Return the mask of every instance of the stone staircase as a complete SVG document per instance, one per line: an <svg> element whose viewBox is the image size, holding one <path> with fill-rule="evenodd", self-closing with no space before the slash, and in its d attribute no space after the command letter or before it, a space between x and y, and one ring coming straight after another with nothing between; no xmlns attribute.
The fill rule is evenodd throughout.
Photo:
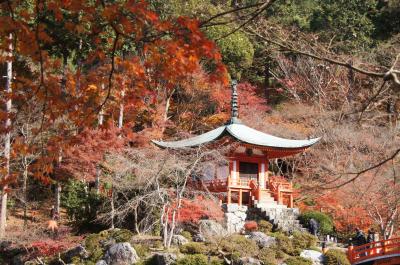
<svg viewBox="0 0 400 265"><path fill-rule="evenodd" d="M298 208L289 208L285 205L278 204L271 195L267 196L264 195L262 201L254 200L254 197L252 198L254 203L254 209L259 217L266 220L270 222L274 225L275 229L279 229L283 231L290 232L298 231L305 232L309 231L301 225L298 219L300 213Z"/></svg>

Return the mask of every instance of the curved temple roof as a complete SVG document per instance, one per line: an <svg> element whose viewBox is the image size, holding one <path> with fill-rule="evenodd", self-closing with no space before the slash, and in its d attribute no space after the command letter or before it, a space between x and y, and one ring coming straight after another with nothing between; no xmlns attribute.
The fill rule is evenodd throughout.
<svg viewBox="0 0 400 265"><path fill-rule="evenodd" d="M229 124L222 126L201 135L186 139L177 141L166 142L153 140L151 141L158 146L165 148L180 148L193 147L209 143L222 137L228 135L241 142L253 145L264 147L291 149L308 148L320 140L320 138L316 138L308 140L294 140L277 137L261 132L240 123L233 122Z"/></svg>

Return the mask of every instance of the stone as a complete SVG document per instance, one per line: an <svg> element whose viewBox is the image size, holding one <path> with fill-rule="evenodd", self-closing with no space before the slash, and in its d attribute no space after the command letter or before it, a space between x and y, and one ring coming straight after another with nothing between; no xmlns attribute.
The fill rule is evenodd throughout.
<svg viewBox="0 0 400 265"><path fill-rule="evenodd" d="M95 265L109 265L105 262L107 261L102 260L98 260L100 261L97 261Z"/></svg>
<svg viewBox="0 0 400 265"><path fill-rule="evenodd" d="M210 237L219 236L225 236L228 234L226 230L221 224L213 220L200 220L199 223L199 230L200 234L204 236L206 239Z"/></svg>
<svg viewBox="0 0 400 265"><path fill-rule="evenodd" d="M224 211L227 212L235 212L239 209L239 205L237 204L225 204L222 206Z"/></svg>
<svg viewBox="0 0 400 265"><path fill-rule="evenodd" d="M71 263L73 258L75 257L79 257L84 259L89 257L89 253L86 250L82 245L79 245L67 251L62 255L63 261L67 263Z"/></svg>
<svg viewBox="0 0 400 265"><path fill-rule="evenodd" d="M205 242L206 240L204 236L201 234L199 233L193 236L193 241L196 242Z"/></svg>
<svg viewBox="0 0 400 265"><path fill-rule="evenodd" d="M110 247L106 252L103 259L106 263L108 265L128 265L135 264L138 262L139 258L135 250L131 245L131 244L127 242L122 242L124 243L117 243L110 246Z"/></svg>
<svg viewBox="0 0 400 265"><path fill-rule="evenodd" d="M154 257L153 257L156 262L157 265L168 265L175 264L176 260L177 260L177 256L175 254L171 253L156 253Z"/></svg>
<svg viewBox="0 0 400 265"><path fill-rule="evenodd" d="M311 260L313 265L322 265L324 261L324 255L320 252L313 250L303 250L300 254L301 257L306 258Z"/></svg>
<svg viewBox="0 0 400 265"><path fill-rule="evenodd" d="M173 235L172 238L172 244L175 245L179 246L189 243L188 238L187 240L184 236L180 235Z"/></svg>
<svg viewBox="0 0 400 265"><path fill-rule="evenodd" d="M239 259L239 265L261 265L261 261L257 259L250 257L244 257Z"/></svg>
<svg viewBox="0 0 400 265"><path fill-rule="evenodd" d="M234 214L242 220L244 221L246 219L247 215L245 212L238 211L234 213Z"/></svg>
<svg viewBox="0 0 400 265"><path fill-rule="evenodd" d="M269 236L261 232L256 231L254 232L249 233L249 239L255 241L260 248L269 247L276 244L276 238Z"/></svg>

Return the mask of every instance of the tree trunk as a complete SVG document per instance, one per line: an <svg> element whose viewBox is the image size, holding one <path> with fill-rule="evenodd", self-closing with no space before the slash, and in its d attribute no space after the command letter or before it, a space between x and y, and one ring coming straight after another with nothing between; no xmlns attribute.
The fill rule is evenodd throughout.
<svg viewBox="0 0 400 265"><path fill-rule="evenodd" d="M99 165L96 165L96 171L95 186L96 194L99 194L100 192L100 181L101 169Z"/></svg>
<svg viewBox="0 0 400 265"><path fill-rule="evenodd" d="M111 229L114 229L115 226L114 225L115 212L114 199L114 192L112 188L111 191Z"/></svg>
<svg viewBox="0 0 400 265"><path fill-rule="evenodd" d="M270 86L270 80L271 76L270 69L268 61L265 65L264 76L264 96L267 101L268 104L270 99L270 92L269 94Z"/></svg>
<svg viewBox="0 0 400 265"><path fill-rule="evenodd" d="M58 217L60 218L60 201L61 191L62 187L61 189L61 185L58 181L56 185L55 196L55 211Z"/></svg>
<svg viewBox="0 0 400 265"><path fill-rule="evenodd" d="M11 138L11 131L10 133L11 121L10 116L12 104L11 98L9 97L6 103L6 109L7 117L5 125L6 133L5 137L4 156L6 161L5 166L6 171L5 173L4 180L8 181L7 180L10 176L10 160ZM7 185L5 184L2 189L1 207L0 222L0 238L4 238L5 234L6 223L7 213ZM12 49L13 51L12 42L12 33L9 36L9 47L7 65L6 91L9 95L12 91L11 85L12 81Z"/></svg>
<svg viewBox="0 0 400 265"><path fill-rule="evenodd" d="M118 122L118 128L122 128L123 127L123 123L124 109L124 105L123 101L125 94L125 93L123 90L121 93L121 97L120 110Z"/></svg>
<svg viewBox="0 0 400 265"><path fill-rule="evenodd" d="M24 230L26 230L27 226L27 207L28 209L27 200L27 189L28 171L28 167L27 158L25 155L23 158L24 162L23 163L24 168L23 175L23 194L24 212Z"/></svg>

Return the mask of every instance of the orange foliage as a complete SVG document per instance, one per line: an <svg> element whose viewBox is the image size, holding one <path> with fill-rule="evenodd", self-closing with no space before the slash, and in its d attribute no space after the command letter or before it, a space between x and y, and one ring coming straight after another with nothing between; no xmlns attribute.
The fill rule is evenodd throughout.
<svg viewBox="0 0 400 265"><path fill-rule="evenodd" d="M68 159L84 158L82 163L91 164L105 153L102 146L83 141L97 125L98 113L102 111L106 120L114 122L118 116L120 104L125 105L124 125L135 132L147 130L151 127L155 131L161 131L157 127L162 126L159 109L173 89L184 83L191 74L200 71L203 64L214 65L213 72L204 76L208 83L227 84L227 74L216 45L201 32L198 21L187 17L181 17L175 20L163 20L149 8L147 2L130 0L113 2L81 1L51 1L45 4L37 2L33 8L27 10L23 1L1 2L0 31L0 49L6 52L9 41L5 36L13 34L14 54L26 62L25 68L15 65L12 95L1 95L19 99L13 102L17 110L23 110L26 103L32 101L42 109L35 122L41 124L35 133L40 139L41 156L35 162L34 176L45 182L49 181L48 177L58 162L60 153L67 152ZM79 140L86 145L84 153L90 149L97 158L86 158L77 152ZM14 153L27 149L22 144L14 146ZM5 120L8 116L0 112L1 121ZM0 63L4 63L8 58L1 56ZM74 67L69 67L69 59L75 63ZM147 131L148 136L156 133ZM126 46L131 46L128 53Z"/></svg>
<svg viewBox="0 0 400 265"><path fill-rule="evenodd" d="M206 199L200 196L194 200L184 199L180 208L177 220L179 222L187 222L196 223L202 219L211 219L219 221L223 220L223 212L221 208L218 203L210 199Z"/></svg>
<svg viewBox="0 0 400 265"><path fill-rule="evenodd" d="M340 232L353 232L356 227L366 230L371 227L373 223L367 212L365 208L360 205L359 202L353 200L350 196L343 192L344 191L338 190L340 191L331 192L327 193L315 198L316 205L311 207L307 206L303 204L299 205L302 210L319 210L332 216L336 230Z"/></svg>

